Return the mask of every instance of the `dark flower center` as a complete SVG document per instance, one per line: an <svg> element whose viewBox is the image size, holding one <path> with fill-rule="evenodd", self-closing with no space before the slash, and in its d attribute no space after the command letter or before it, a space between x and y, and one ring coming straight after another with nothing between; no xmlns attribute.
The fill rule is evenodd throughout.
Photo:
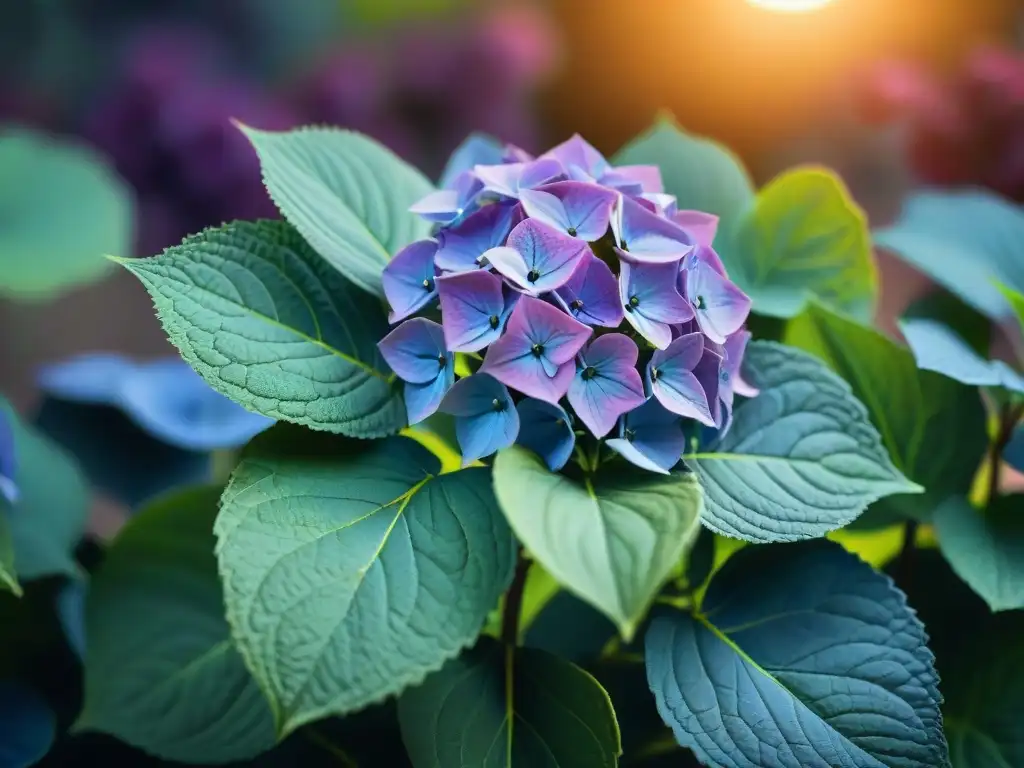
<svg viewBox="0 0 1024 768"><path fill-rule="evenodd" d="M585 380L589 380L596 376L597 372L596 368L592 366L587 366L582 372L581 376Z"/></svg>
<svg viewBox="0 0 1024 768"><path fill-rule="evenodd" d="M506 410L506 403L503 401L496 398L492 400L492 409L496 412L500 412Z"/></svg>
<svg viewBox="0 0 1024 768"><path fill-rule="evenodd" d="M537 358L541 357L544 352L544 346L541 344L534 344L531 349L532 354Z"/></svg>
<svg viewBox="0 0 1024 768"><path fill-rule="evenodd" d="M443 354L439 354L437 360L438 358L438 363L440 368L446 367L447 363L447 355Z"/></svg>
<svg viewBox="0 0 1024 768"><path fill-rule="evenodd" d="M540 278L540 273L535 269L531 269L527 275L527 280L531 283L535 282Z"/></svg>
<svg viewBox="0 0 1024 768"><path fill-rule="evenodd" d="M720 377L722 382L728 382L730 377L729 372L723 369L721 372Z"/></svg>
<svg viewBox="0 0 1024 768"><path fill-rule="evenodd" d="M500 321L499 317L496 315L491 315L488 320L489 326L490 324L491 329L497 329L499 325Z"/></svg>
<svg viewBox="0 0 1024 768"><path fill-rule="evenodd" d="M703 295L697 295L694 301L694 304L697 309L704 309L706 305Z"/></svg>
<svg viewBox="0 0 1024 768"><path fill-rule="evenodd" d="M620 248L624 251L628 251L628 246L627 242L623 239L620 244Z"/></svg>
<svg viewBox="0 0 1024 768"><path fill-rule="evenodd" d="M635 307L639 307L640 301L638 297L634 295L630 298L628 303L624 305L625 310L629 312L633 312Z"/></svg>
<svg viewBox="0 0 1024 768"><path fill-rule="evenodd" d="M422 287L428 292L434 290L434 281L431 279L424 279L422 282Z"/></svg>
<svg viewBox="0 0 1024 768"><path fill-rule="evenodd" d="M570 304L570 308L575 311L578 311L583 308L584 304L582 300L578 299L574 299Z"/></svg>
<svg viewBox="0 0 1024 768"><path fill-rule="evenodd" d="M650 376L652 383L658 379L659 373L658 369L656 367L652 367L650 372Z"/></svg>
<svg viewBox="0 0 1024 768"><path fill-rule="evenodd" d="M632 442L635 437L635 431L632 429L627 427L624 431L624 436L627 441Z"/></svg>
<svg viewBox="0 0 1024 768"><path fill-rule="evenodd" d="M577 234L577 229L574 227L570 226L567 230L567 232L570 236L575 237Z"/></svg>

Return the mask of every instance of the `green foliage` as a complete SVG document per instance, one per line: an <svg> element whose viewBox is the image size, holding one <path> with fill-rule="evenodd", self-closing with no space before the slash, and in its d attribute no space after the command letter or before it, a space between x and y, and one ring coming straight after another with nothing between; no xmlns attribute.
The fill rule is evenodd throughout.
<svg viewBox="0 0 1024 768"><path fill-rule="evenodd" d="M438 476L439 461L415 441L398 437L365 445L334 439L279 442L271 429L239 464L224 495L216 527L217 551L229 620L237 644L272 706L278 731L282 737L308 721L360 709L419 681L473 642L512 576L514 541L494 499L489 469L475 468Z"/></svg>
<svg viewBox="0 0 1024 768"><path fill-rule="evenodd" d="M774 343L756 342L747 349L747 371L761 395L737 405L732 426L725 436L683 457L699 478L705 494L704 524L718 533L755 542L788 541L820 537L854 520L870 503L888 495L919 492L923 489L905 478L892 463L862 404L852 395L847 384L807 353Z"/></svg>
<svg viewBox="0 0 1024 768"><path fill-rule="evenodd" d="M175 493L150 504L122 530L90 584L86 610L85 702L76 728L106 732L161 758L188 763L224 763L252 757L274 746L275 735L271 711L231 640L214 553L213 527L221 488L201 487Z"/></svg>
<svg viewBox="0 0 1024 768"><path fill-rule="evenodd" d="M540 458L523 448L513 447L501 452L495 461L494 479L497 498L518 538L561 585L603 612L618 626L624 638L631 639L654 596L697 536L702 505L701 491L692 475L677 473L664 477L632 470L603 470L580 481L549 472Z"/></svg>
<svg viewBox="0 0 1024 768"><path fill-rule="evenodd" d="M816 355L848 383L854 396L866 406L869 417L897 469L925 489L926 493L890 497L878 504L896 515L926 519L937 504L952 494L966 495L987 447L984 409L977 389L941 375L918 369L910 352L877 331L845 318L816 303L788 324L783 341Z"/></svg>
<svg viewBox="0 0 1024 768"><path fill-rule="evenodd" d="M388 329L385 311L376 299L360 291L322 260L288 223L265 220L257 223L237 222L192 237L158 257L121 262L148 288L170 340L211 386L251 410L274 418L357 437L377 437L398 431L405 423L405 410L398 386L375 345Z"/></svg>
<svg viewBox="0 0 1024 768"><path fill-rule="evenodd" d="M851 199L841 180L830 171L817 168L799 168L783 173L759 191L755 202L740 219L722 251L730 276L752 298L754 310L761 314L785 318L798 314L810 298L815 297L860 318L871 319L877 294L877 278L865 216Z"/></svg>
<svg viewBox="0 0 1024 768"><path fill-rule="evenodd" d="M240 125L259 156L265 182L272 197L284 216L323 258L359 287L372 293L381 293L380 276L390 257L405 245L428 234L430 227L408 211L409 207L433 189L428 179L377 142L358 133L328 128L308 128L282 133L266 132Z"/></svg>
<svg viewBox="0 0 1024 768"><path fill-rule="evenodd" d="M100 278L110 266L103 254L126 254L130 246L132 207L129 189L92 150L83 145L53 138L14 126L0 126L0 293L19 298L45 299Z"/></svg>
<svg viewBox="0 0 1024 768"><path fill-rule="evenodd" d="M14 543L6 515L0 513L0 588L8 590L17 595L21 596L21 588L16 576L14 556Z"/></svg>
<svg viewBox="0 0 1024 768"><path fill-rule="evenodd" d="M415 768L614 768L621 751L619 731L609 696L593 677L575 665L543 651L526 648L512 649L486 639L429 677L421 686L406 691L399 701L399 716L404 741Z"/></svg>

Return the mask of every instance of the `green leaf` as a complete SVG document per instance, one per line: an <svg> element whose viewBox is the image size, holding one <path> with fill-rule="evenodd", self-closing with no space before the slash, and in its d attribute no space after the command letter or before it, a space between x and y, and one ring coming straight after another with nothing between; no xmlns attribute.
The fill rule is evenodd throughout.
<svg viewBox="0 0 1024 768"><path fill-rule="evenodd" d="M275 745L275 732L269 706L232 643L224 609L214 550L213 528L220 488L200 487L177 492L147 506L123 528L91 582L86 604L85 702L76 729L105 732L161 758L184 763L223 763L251 758Z"/></svg>
<svg viewBox="0 0 1024 768"><path fill-rule="evenodd" d="M919 369L911 352L875 330L838 315L820 304L813 304L788 324L784 342L816 355L849 384L854 396L863 403L896 468L911 480L925 488L925 493L891 497L878 504L898 516L927 519L936 505L949 496L967 494L988 445L983 404L976 389L937 373Z"/></svg>
<svg viewBox="0 0 1024 768"><path fill-rule="evenodd" d="M5 502L0 501L0 588L13 592L16 596L21 596L22 591L16 575L14 552L14 544L8 521L9 509Z"/></svg>
<svg viewBox="0 0 1024 768"><path fill-rule="evenodd" d="M127 254L131 240L132 205L129 189L93 150L83 145L8 126L0 130L0 293L21 298L48 298L70 288L96 280L111 266L103 257L106 253Z"/></svg>
<svg viewBox="0 0 1024 768"><path fill-rule="evenodd" d="M902 316L901 320L929 320L941 323L952 329L975 352L984 358L988 357L992 335L992 323L988 318L947 290L938 289L912 302Z"/></svg>
<svg viewBox="0 0 1024 768"><path fill-rule="evenodd" d="M923 626L892 581L831 541L815 541L784 546L748 547L734 555L713 578L698 613L655 617L644 641L648 680L660 713L681 744L693 750L703 764L736 768L801 768L835 766L866 768L942 768L950 766L939 706L938 678Z"/></svg>
<svg viewBox="0 0 1024 768"><path fill-rule="evenodd" d="M25 581L56 575L79 576L80 570L73 556L73 552L85 530L90 502L89 490L74 461L63 449L20 420L6 400L0 397L0 409L5 409L12 429L18 465L14 481L20 492L17 503L8 507L5 501L0 500L0 514L5 514L13 545L15 569L19 580Z"/></svg>
<svg viewBox="0 0 1024 768"><path fill-rule="evenodd" d="M980 312L993 319L1000 320L1012 316L1011 307L997 286L997 281L1015 290L1024 290L1024 261L1020 257L1020 244L1024 238L1024 210L993 193L978 190L956 191L925 191L915 193L905 202L900 218L890 226L873 232L876 245L891 251L961 298Z"/></svg>
<svg viewBox="0 0 1024 768"><path fill-rule="evenodd" d="M317 429L359 437L377 437L398 431L406 424L405 409L395 380L375 345L389 329L384 309L376 299L356 289L320 258L289 224L279 221L237 222L196 235L157 257L122 262L148 289L170 340L213 388L255 412Z"/></svg>
<svg viewBox="0 0 1024 768"><path fill-rule="evenodd" d="M703 523L717 533L754 542L787 541L819 537L854 520L871 502L892 494L921 492L921 488L904 477L892 463L865 410L844 381L807 353L775 343L753 342L747 350L745 374L760 391L758 397L737 404L731 428L724 437L683 459L699 476L705 497Z"/></svg>
<svg viewBox="0 0 1024 768"><path fill-rule="evenodd" d="M623 165L644 164L656 165L660 168L666 192L675 195L680 209L699 210L720 216L719 232L724 234L747 208L753 204L755 194L753 184L740 159L727 148L716 142L686 133L669 117L662 117L652 127L625 146L614 158L614 163ZM722 234L715 241L721 242Z"/></svg>
<svg viewBox="0 0 1024 768"><path fill-rule="evenodd" d="M379 143L361 134L333 128L304 128L288 132L266 132L240 125L259 155L264 180L272 198L286 219L293 224L316 251L353 283L372 293L381 294L381 272L391 257L406 244L429 235L430 225L408 211L409 207L434 189L428 179Z"/></svg>
<svg viewBox="0 0 1024 768"><path fill-rule="evenodd" d="M1024 608L1024 516L1022 506L1024 495L998 497L985 511L976 510L965 498L958 497L950 498L936 509L933 520L941 551L955 572L980 595L994 612Z"/></svg>
<svg viewBox="0 0 1024 768"><path fill-rule="evenodd" d="M800 312L809 299L816 297L853 315L867 319L872 316L877 293L877 274L872 255L866 219L836 175L824 169L805 167L788 171L775 178L759 192L755 203L744 215L721 250L731 278L752 298L754 312L777 317L792 317Z"/></svg>
<svg viewBox="0 0 1024 768"><path fill-rule="evenodd" d="M515 543L494 498L489 468L474 468L438 476L439 460L412 439L400 437L360 444L337 440L302 453L277 448L269 432L239 464L224 495L217 524L218 556L232 632L247 662L271 702L280 736L317 718L354 711L416 683L475 640L487 616L512 579Z"/></svg>
<svg viewBox="0 0 1024 768"><path fill-rule="evenodd" d="M1005 297L1017 318L1018 322L1023 329L1024 327L1024 294L1018 291L1001 284L997 283L997 287Z"/></svg>
<svg viewBox="0 0 1024 768"><path fill-rule="evenodd" d="M702 506L701 491L693 476L683 472L662 476L628 468L603 471L580 482L550 471L533 452L514 446L499 453L494 464L494 485L499 503L520 541L561 585L608 616L627 640L631 638L659 589L697 536Z"/></svg>
<svg viewBox="0 0 1024 768"><path fill-rule="evenodd" d="M621 753L620 736L611 700L595 678L571 663L543 651L526 648L511 649L485 637L477 646L454 659L416 688L406 691L399 700L399 719L406 748L415 768L614 768Z"/></svg>

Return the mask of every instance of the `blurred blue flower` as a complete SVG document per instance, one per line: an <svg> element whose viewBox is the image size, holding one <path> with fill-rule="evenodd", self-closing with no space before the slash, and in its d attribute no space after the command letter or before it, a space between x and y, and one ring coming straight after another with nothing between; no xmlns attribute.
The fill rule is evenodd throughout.
<svg viewBox="0 0 1024 768"><path fill-rule="evenodd" d="M0 409L0 495L7 499L12 504L18 499L18 491L16 483L17 463L13 431L6 411Z"/></svg>

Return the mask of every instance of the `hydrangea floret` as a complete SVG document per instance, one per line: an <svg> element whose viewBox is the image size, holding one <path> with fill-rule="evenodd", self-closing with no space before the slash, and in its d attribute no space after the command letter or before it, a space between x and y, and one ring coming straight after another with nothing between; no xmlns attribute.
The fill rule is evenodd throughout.
<svg viewBox="0 0 1024 768"><path fill-rule="evenodd" d="M718 218L705 212L678 209L676 197L665 193L657 166L613 166L579 134L536 158L515 147L506 147L499 164L466 164L445 186L411 207L434 226L433 237L406 245L384 269L383 284L394 329L378 344L386 360L404 384L409 422L414 425L439 411L453 416L464 463L474 462L516 442L535 451L553 471L562 468L574 454L578 439L600 440L631 463L654 472L668 473L684 452L689 427L727 431L736 394L751 397L758 392L741 378L740 369L749 334L744 327L752 302L730 279L712 245ZM457 380L455 368L472 372ZM465 366L455 366L455 356L464 357Z"/></svg>

